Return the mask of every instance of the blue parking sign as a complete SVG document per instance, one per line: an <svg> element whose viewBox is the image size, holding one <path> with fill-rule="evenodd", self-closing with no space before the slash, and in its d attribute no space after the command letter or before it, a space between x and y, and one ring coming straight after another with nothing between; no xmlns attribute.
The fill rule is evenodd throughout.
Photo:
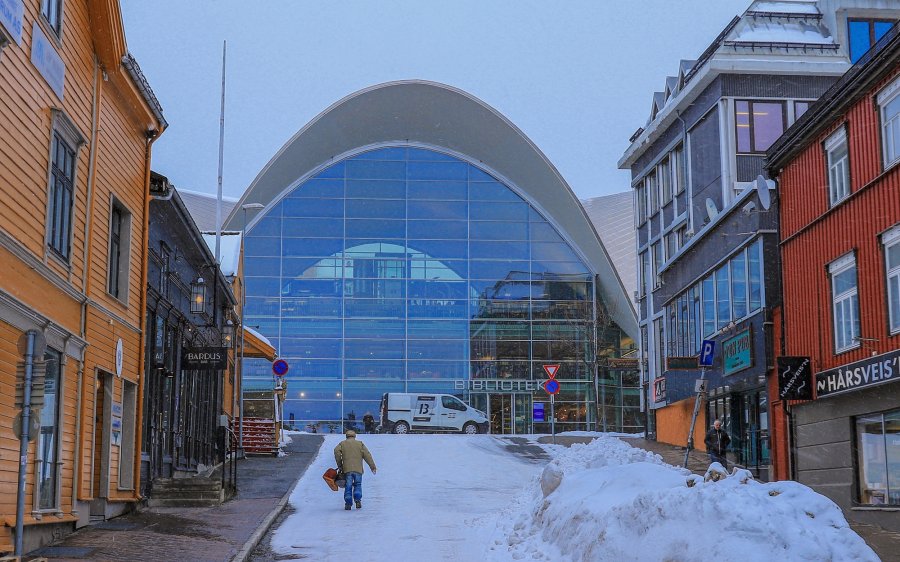
<svg viewBox="0 0 900 562"><path fill-rule="evenodd" d="M699 359L699 365L703 367L712 367L713 363L715 346L715 340L703 340L701 347L701 351Z"/></svg>

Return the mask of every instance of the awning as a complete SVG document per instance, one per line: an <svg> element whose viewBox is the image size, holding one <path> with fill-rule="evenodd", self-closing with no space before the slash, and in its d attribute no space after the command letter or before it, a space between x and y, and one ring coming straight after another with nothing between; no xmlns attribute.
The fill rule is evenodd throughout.
<svg viewBox="0 0 900 562"><path fill-rule="evenodd" d="M272 361L276 358L277 354L275 349L269 340L251 328L243 327L244 345L243 354L245 358L260 358Z"/></svg>

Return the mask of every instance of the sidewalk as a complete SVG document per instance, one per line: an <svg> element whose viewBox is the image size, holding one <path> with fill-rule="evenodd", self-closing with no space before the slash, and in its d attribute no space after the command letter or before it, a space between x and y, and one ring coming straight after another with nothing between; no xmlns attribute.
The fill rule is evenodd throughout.
<svg viewBox="0 0 900 562"><path fill-rule="evenodd" d="M52 561L151 561L180 560L196 562L244 561L285 505L289 493L317 453L324 438L314 435L294 435L292 443L285 447L287 457L257 457L244 459L238 463L238 492L235 498L219 506L196 508L151 508L80 529L59 542L25 555L24 560L42 556Z"/></svg>
<svg viewBox="0 0 900 562"><path fill-rule="evenodd" d="M873 549L883 562L900 562L900 533L890 531L877 526L850 522L851 528L864 539L869 546ZM622 439L631 445L660 455L666 463L677 466L684 466L684 448L636 437ZM700 451L692 450L688 462L688 469L697 474L704 474L709 464L707 454ZM574 443L586 443L594 439L590 437L556 436L557 444L570 446ZM538 441L542 443L547 443L551 442L551 437L541 437Z"/></svg>

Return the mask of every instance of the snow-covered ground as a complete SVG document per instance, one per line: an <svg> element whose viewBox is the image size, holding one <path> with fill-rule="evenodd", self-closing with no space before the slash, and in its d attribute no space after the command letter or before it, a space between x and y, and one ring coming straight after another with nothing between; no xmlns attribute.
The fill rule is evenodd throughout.
<svg viewBox="0 0 900 562"><path fill-rule="evenodd" d="M623 561L739 561L797 560L810 561L879 560L875 554L849 527L835 503L794 482L757 483L740 471L713 482L664 463L659 457L610 436L601 436L590 444L569 447L542 445L553 459L544 465L526 460L504 449L510 442L493 436L421 435L360 435L372 452L379 470L376 476L367 471L363 481L363 510L343 511L342 491L331 492L320 476L333 463L332 448L344 437L328 434L320 452L292 494L291 503L296 510L273 535L272 548L281 555L301 555L310 560L402 561L435 560L482 561L536 560Z"/></svg>

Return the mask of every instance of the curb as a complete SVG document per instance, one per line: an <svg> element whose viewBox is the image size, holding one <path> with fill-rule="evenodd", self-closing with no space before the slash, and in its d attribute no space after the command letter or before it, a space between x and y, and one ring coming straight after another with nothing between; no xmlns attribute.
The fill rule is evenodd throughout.
<svg viewBox="0 0 900 562"><path fill-rule="evenodd" d="M270 513L265 517L256 530L231 560L231 562L246 562L249 558L251 553L258 545L264 536L269 530L275 520L284 510L290 497L296 488L309 466L298 476L291 487L282 497ZM310 461L310 465L315 458L315 457Z"/></svg>

